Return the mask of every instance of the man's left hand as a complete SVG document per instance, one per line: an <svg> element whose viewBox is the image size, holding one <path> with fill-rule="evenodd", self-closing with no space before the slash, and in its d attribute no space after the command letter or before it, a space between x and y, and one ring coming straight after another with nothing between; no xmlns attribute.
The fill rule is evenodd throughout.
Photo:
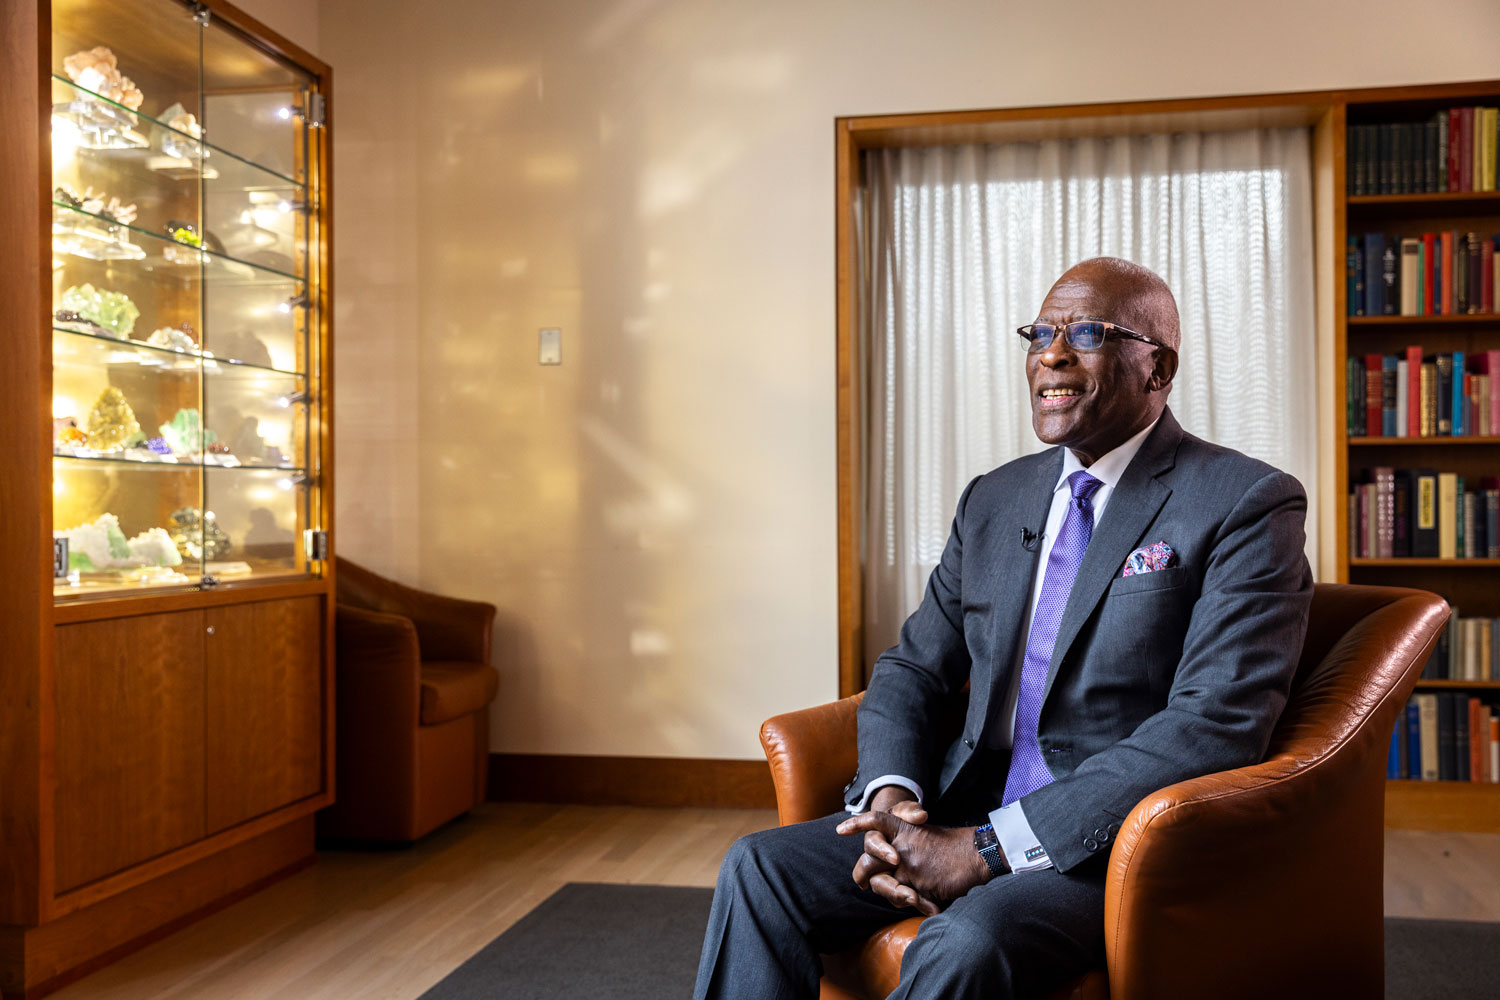
<svg viewBox="0 0 1500 1000"><path fill-rule="evenodd" d="M900 907L913 905L900 887L916 891L920 899L916 909L928 915L937 910L936 904L951 902L990 878L988 867L973 846L974 828L946 828L909 823L890 813L868 812L846 819L836 828L839 834L849 836L876 833L895 851L898 861L893 872L888 864L864 854L855 866L853 879L863 888L870 888ZM888 870L899 885L891 887L883 880L872 882L872 876Z"/></svg>

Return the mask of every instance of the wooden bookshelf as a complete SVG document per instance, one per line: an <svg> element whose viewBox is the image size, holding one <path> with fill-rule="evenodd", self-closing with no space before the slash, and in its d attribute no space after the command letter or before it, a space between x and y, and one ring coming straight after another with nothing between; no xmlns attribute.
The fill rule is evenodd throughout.
<svg viewBox="0 0 1500 1000"><path fill-rule="evenodd" d="M1338 304L1335 337L1336 395L1337 573L1340 582L1416 587L1441 593L1462 617L1500 617L1500 559L1354 558L1344 500L1364 469L1378 466L1431 468L1465 477L1500 476L1500 435L1444 437L1374 437L1350 434L1343 420L1347 391L1342 374L1349 356L1402 354L1407 345L1421 345L1424 353L1477 352L1500 348L1500 313L1349 316L1347 288L1339 287L1335 296ZM1336 135L1338 172L1334 205L1339 273L1344 274L1345 239L1370 233L1403 236L1452 230L1492 235L1500 231L1500 190L1351 196L1345 181L1354 167L1349 131ZM1500 784L1481 782L1398 780L1387 782L1386 825L1401 829L1500 832ZM1435 112L1456 107L1500 105L1500 80L1473 84L1390 89L1376 94L1348 93L1344 111L1347 126L1425 120ZM1500 681L1423 680L1417 683L1418 692L1470 694L1492 706L1500 704Z"/></svg>

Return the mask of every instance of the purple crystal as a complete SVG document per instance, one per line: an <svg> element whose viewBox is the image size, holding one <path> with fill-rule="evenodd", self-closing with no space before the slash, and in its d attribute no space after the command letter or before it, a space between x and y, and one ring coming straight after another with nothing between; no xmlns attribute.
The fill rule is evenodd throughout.
<svg viewBox="0 0 1500 1000"><path fill-rule="evenodd" d="M172 450L164 438L160 437L150 438L146 443L146 447L154 453L162 455L167 455L172 454Z"/></svg>

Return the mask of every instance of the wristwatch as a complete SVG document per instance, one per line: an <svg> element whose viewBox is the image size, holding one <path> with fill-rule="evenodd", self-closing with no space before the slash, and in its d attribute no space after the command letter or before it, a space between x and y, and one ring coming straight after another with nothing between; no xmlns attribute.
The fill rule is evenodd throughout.
<svg viewBox="0 0 1500 1000"><path fill-rule="evenodd" d="M1000 849L998 839L992 824L986 824L976 828L974 835L974 846L984 860L992 875L997 877L1009 873L1010 869Z"/></svg>

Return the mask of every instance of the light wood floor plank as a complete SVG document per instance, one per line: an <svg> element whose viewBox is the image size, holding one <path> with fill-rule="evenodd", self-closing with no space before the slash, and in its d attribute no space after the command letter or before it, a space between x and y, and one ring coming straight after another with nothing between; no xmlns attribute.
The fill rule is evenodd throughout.
<svg viewBox="0 0 1500 1000"><path fill-rule="evenodd" d="M323 852L319 864L56 993L57 1000L176 1000L211 997L215 1000L262 1000L273 997L325 1000L412 1000L569 881L713 886L724 851L740 835L775 824L771 810L655 809L490 803L408 850ZM1387 831L1385 893L1389 915L1500 921L1500 836Z"/></svg>

